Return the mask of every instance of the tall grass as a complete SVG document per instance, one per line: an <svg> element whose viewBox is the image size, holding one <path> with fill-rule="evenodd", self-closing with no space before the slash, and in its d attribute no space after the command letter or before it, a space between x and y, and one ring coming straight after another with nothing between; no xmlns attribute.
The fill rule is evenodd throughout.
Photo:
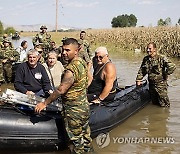
<svg viewBox="0 0 180 154"><path fill-rule="evenodd" d="M140 49L142 53L146 51L146 47L149 42L155 42L157 46L159 52L168 56L175 57L180 57L180 26L175 26L177 27L152 27L144 28L146 27L132 28L119 28L107 29L91 30L87 30L87 39L91 44L93 51L96 47L101 46L106 46L110 52L133 51L136 49ZM61 39L64 37L70 37L79 38L79 31L75 31L77 32L58 32L60 33L51 32L52 38L57 44L61 44ZM35 35L35 33L23 33L22 35L26 36L29 35Z"/></svg>

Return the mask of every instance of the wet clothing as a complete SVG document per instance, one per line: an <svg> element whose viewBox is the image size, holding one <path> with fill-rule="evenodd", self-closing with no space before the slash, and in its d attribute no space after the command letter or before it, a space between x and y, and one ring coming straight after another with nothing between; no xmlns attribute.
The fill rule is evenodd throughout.
<svg viewBox="0 0 180 154"><path fill-rule="evenodd" d="M169 97L168 99L167 90L167 76L173 73L176 67L175 66L168 58L162 55L157 54L155 57L145 56L142 63L137 75L136 80L142 80L145 75L148 74L149 88L151 96L153 103L158 104L161 106L170 106Z"/></svg>
<svg viewBox="0 0 180 154"><path fill-rule="evenodd" d="M85 62L85 61L80 58L72 60L66 68L66 70L70 70L73 74L74 78L74 82L73 84L63 96L62 94L62 100L64 104L65 112L64 110L65 122L66 130L70 140L70 142L72 142L75 147L74 151L76 152L74 153L82 153L89 152L91 149L91 144L92 140L90 136L89 118L90 112L89 104L87 100L87 87L88 83L87 70L87 66Z"/></svg>
<svg viewBox="0 0 180 154"><path fill-rule="evenodd" d="M30 67L28 63L29 62L25 62L21 64L20 64L17 69L15 77L14 86L16 90L20 92L25 93L28 91L32 91L32 92L36 93L42 90L46 93L50 90L52 90L52 89L49 78L45 69L40 63L37 63L37 66L34 68Z"/></svg>
<svg viewBox="0 0 180 154"><path fill-rule="evenodd" d="M101 79L101 75L104 67L105 67L107 63L106 64L100 67L101 68L97 67L96 68L95 70L94 70L92 83L90 85L88 88L88 100L89 102L95 99L97 99L102 92L105 86L105 81ZM117 83L118 85L117 80L118 79L116 79L113 84L113 86L109 94L105 99L104 101L109 101L114 99L116 93Z"/></svg>
<svg viewBox="0 0 180 154"><path fill-rule="evenodd" d="M0 82L8 82L8 83L12 81L12 64L13 62L17 62L19 59L19 54L14 48L8 47L3 47L1 48L0 49ZM7 59L7 60L4 64L3 61L4 60ZM13 60L9 59L12 58L13 58Z"/></svg>

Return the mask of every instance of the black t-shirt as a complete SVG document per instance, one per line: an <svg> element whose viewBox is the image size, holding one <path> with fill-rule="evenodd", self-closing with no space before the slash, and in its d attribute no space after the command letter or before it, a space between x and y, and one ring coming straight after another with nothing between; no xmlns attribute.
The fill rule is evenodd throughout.
<svg viewBox="0 0 180 154"><path fill-rule="evenodd" d="M44 92L47 92L52 89L49 78L45 69L44 66L39 63L37 65L35 68L30 67L28 64L28 62L25 62L19 65L15 74L15 79L14 86L16 90L20 92L25 93L28 91L31 91L35 93L43 89Z"/></svg>

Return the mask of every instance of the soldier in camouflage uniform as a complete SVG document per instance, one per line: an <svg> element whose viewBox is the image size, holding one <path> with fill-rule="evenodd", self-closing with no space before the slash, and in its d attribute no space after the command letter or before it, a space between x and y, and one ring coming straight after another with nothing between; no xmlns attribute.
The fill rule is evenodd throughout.
<svg viewBox="0 0 180 154"><path fill-rule="evenodd" d="M13 62L17 62L19 59L19 54L15 49L10 47L10 43L11 43L8 39L4 39L3 42L3 46L0 50L0 82L2 82L6 81L8 83L12 81L12 64Z"/></svg>
<svg viewBox="0 0 180 154"><path fill-rule="evenodd" d="M0 43L0 48L4 47L3 42L3 41L8 39L8 34L4 34L2 39ZM12 49L13 47L12 42L8 43L11 45L9 45Z"/></svg>
<svg viewBox="0 0 180 154"><path fill-rule="evenodd" d="M82 40L80 39L79 38L78 42L80 46L80 49L78 54L80 58L81 57L84 61L85 60L87 64L90 63L92 63L89 55L87 51L85 46L84 45Z"/></svg>
<svg viewBox="0 0 180 154"><path fill-rule="evenodd" d="M46 55L48 53L50 49L51 35L46 32L47 28L46 26L42 25L40 28L40 30L42 30L40 33L36 34L36 35L33 39L32 41L34 46L38 43L42 46L43 50L45 53Z"/></svg>
<svg viewBox="0 0 180 154"><path fill-rule="evenodd" d="M64 76L60 85L57 90L56 90L50 95L51 96L44 101L46 102L39 103L35 108L36 112L39 112L46 107L46 105L50 103L61 95L62 95L62 100L64 104L64 119L67 133L69 137L70 141L74 147L71 152L77 153L79 154L87 152L91 152L92 148L91 144L92 140L90 136L89 117L90 111L89 104L87 100L87 93L86 95L87 89L88 80L87 71L87 66L84 60L82 60L79 56L78 58L79 45L77 40L72 38L69 38L63 41L63 55L65 58L69 63L67 67L66 68Z"/></svg>
<svg viewBox="0 0 180 154"><path fill-rule="evenodd" d="M57 48L57 51L56 51L58 55L58 61L60 61L65 69L68 64L69 63L68 60L67 61L63 55L62 56L63 52L62 46L63 42L68 38L66 37L65 37L61 40L62 44Z"/></svg>
<svg viewBox="0 0 180 154"><path fill-rule="evenodd" d="M86 33L85 31L81 31L80 34L80 40L82 40L84 48L84 50L88 53L89 59L92 59L93 54L92 53L89 42L86 40L85 41Z"/></svg>
<svg viewBox="0 0 180 154"><path fill-rule="evenodd" d="M170 104L169 99L167 93L167 83L168 75L172 74L174 72L175 68L175 64L174 64L166 57L162 55L159 55L156 50L156 44L152 42L150 43L149 43L147 47L147 51L148 55L144 57L143 61L137 75L136 80L136 84L138 85L142 84L142 80L145 75L148 74L149 88L150 93L151 95L152 101L154 104L158 104L162 107L170 107Z"/></svg>

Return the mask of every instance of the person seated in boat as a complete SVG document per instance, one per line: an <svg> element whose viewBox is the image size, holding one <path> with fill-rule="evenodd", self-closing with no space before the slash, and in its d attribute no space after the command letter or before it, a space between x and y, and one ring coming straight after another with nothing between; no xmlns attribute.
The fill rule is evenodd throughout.
<svg viewBox="0 0 180 154"><path fill-rule="evenodd" d="M27 56L27 52L28 42L25 40L24 40L21 42L21 46L17 48L16 47L16 51L20 54L20 57L19 62L24 62L25 61Z"/></svg>
<svg viewBox="0 0 180 154"><path fill-rule="evenodd" d="M64 69L64 68L61 62L57 60L58 56L58 54L54 51L52 51L48 53L47 58L47 59L46 63L43 63L43 65L45 68L50 80L51 84L51 86L54 88L52 89L57 89L57 88L61 82L61 77L63 73Z"/></svg>
<svg viewBox="0 0 180 154"><path fill-rule="evenodd" d="M44 55L43 50L42 48L35 48L36 52L37 50L39 54L38 57L38 62L42 64L45 63L45 60L43 56Z"/></svg>
<svg viewBox="0 0 180 154"><path fill-rule="evenodd" d="M102 101L110 101L114 99L116 92L117 82L117 78L115 65L113 64L109 58L108 52L106 48L104 47L100 47L96 49L95 54L95 62L98 63L93 66L95 66L93 75L93 77L89 71L88 75L89 81L88 86L89 84L88 91L88 101L94 103L99 103Z"/></svg>
<svg viewBox="0 0 180 154"><path fill-rule="evenodd" d="M53 92L52 89L48 75L43 65L38 62L39 54L37 50L32 49L28 52L27 57L28 60L25 62L20 64L17 69L15 77L14 86L16 90L22 93L29 95L34 95L34 94L38 96L45 96L45 94L51 93Z"/></svg>

